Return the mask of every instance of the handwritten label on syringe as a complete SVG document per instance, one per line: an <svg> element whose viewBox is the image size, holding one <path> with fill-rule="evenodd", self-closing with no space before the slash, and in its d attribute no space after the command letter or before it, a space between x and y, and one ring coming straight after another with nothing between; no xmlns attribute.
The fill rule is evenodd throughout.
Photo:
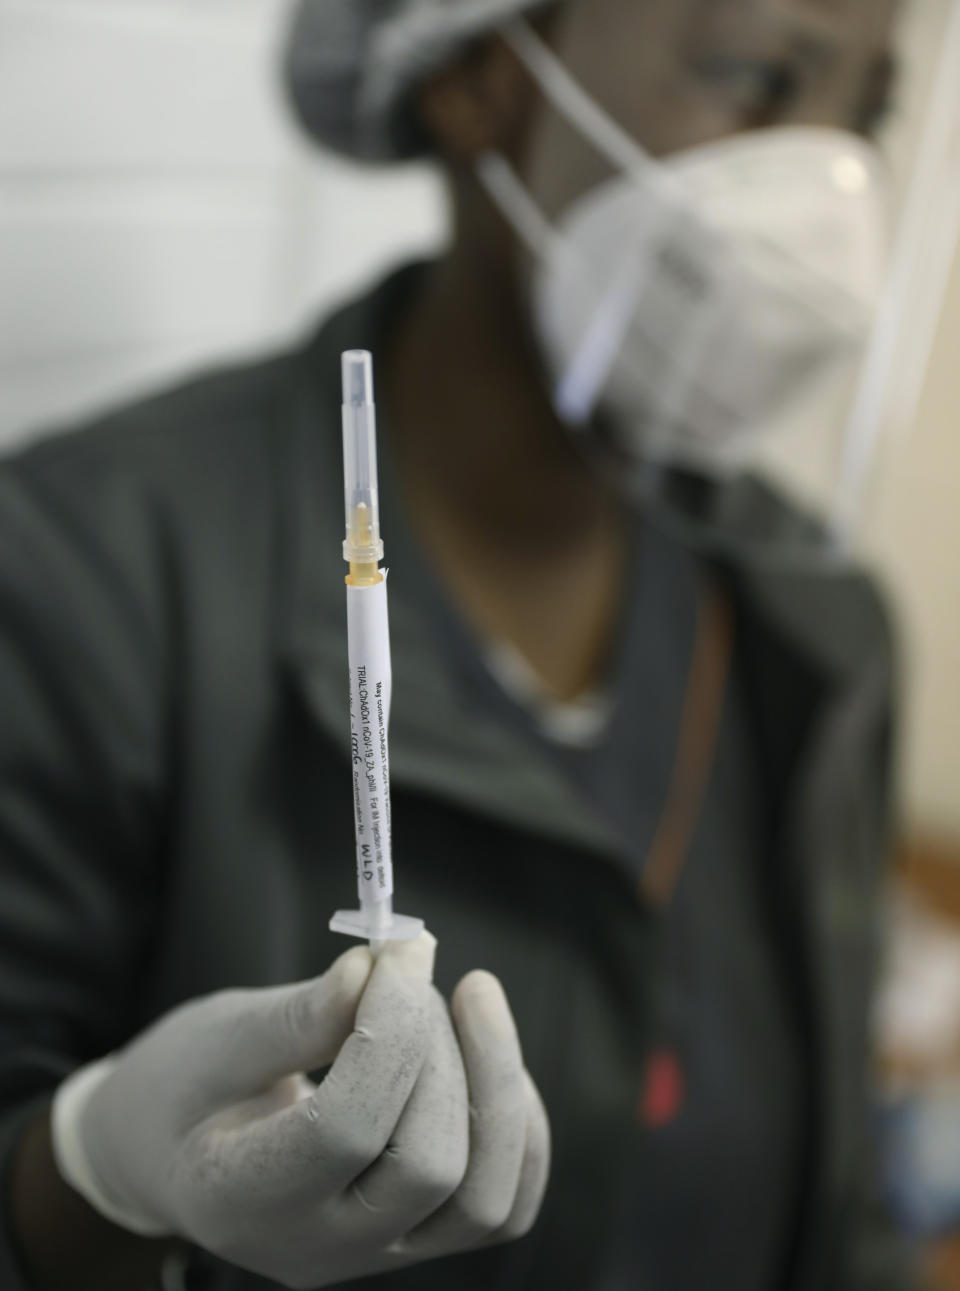
<svg viewBox="0 0 960 1291"><path fill-rule="evenodd" d="M361 902L381 901L393 894L389 781L388 730L392 678L387 623L386 582L370 587L347 587L352 762L357 860L358 888Z"/></svg>

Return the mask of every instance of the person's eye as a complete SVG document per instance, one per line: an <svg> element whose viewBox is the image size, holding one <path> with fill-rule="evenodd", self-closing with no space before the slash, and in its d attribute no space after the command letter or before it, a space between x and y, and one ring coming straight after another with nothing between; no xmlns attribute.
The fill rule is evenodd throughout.
<svg viewBox="0 0 960 1291"><path fill-rule="evenodd" d="M698 76L714 91L725 98L737 112L751 119L768 119L787 109L799 90L799 74L795 65L784 59L758 60L729 57L714 57L699 62L696 68Z"/></svg>
<svg viewBox="0 0 960 1291"><path fill-rule="evenodd" d="M899 69L893 55L886 54L876 61L869 72L861 99L855 115L854 128L868 138L876 138L896 114L897 106L897 91L899 83Z"/></svg>
<svg viewBox="0 0 960 1291"><path fill-rule="evenodd" d="M860 110L854 123L854 130L869 140L875 140L881 135L897 115L897 103L891 98L886 98L869 104Z"/></svg>

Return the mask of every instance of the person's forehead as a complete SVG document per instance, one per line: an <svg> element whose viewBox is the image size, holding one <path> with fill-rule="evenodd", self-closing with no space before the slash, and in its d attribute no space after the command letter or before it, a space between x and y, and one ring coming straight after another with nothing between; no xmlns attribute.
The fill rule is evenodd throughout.
<svg viewBox="0 0 960 1291"><path fill-rule="evenodd" d="M574 6L588 23L592 17L599 22L602 11L615 19L614 25L603 23L604 35L615 40L619 29L631 26L648 29L653 24L672 29L733 20L745 26L754 23L759 30L779 29L788 34L834 43L868 32L887 33L902 0L579 0Z"/></svg>
<svg viewBox="0 0 960 1291"><path fill-rule="evenodd" d="M899 5L899 0L732 0L757 16L758 21L777 23L826 41L840 40L853 34L866 32L887 33ZM702 0L709 7L725 0Z"/></svg>

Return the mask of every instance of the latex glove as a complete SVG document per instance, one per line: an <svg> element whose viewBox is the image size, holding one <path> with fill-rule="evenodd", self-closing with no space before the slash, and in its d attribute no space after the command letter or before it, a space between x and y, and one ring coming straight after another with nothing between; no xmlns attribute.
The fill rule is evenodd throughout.
<svg viewBox="0 0 960 1291"><path fill-rule="evenodd" d="M435 940L426 933L415 942L388 944L373 964L365 947L350 950L316 981L267 990L223 992L177 1008L114 1059L79 1073L62 1086L54 1105L54 1147L63 1175L108 1217L138 1232L179 1235L232 1262L291 1287L317 1287L520 1235L530 1227L539 1209L548 1176L549 1128L538 1094L525 1070L509 1007L497 980L484 972L467 975L454 993L451 1016L430 983ZM301 1074L334 1063L318 1087Z"/></svg>

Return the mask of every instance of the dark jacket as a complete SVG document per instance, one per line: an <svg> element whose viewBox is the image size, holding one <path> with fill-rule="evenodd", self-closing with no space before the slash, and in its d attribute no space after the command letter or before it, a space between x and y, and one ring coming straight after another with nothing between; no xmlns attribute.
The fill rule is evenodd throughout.
<svg viewBox="0 0 960 1291"><path fill-rule="evenodd" d="M118 1046L175 1003L222 987L282 983L319 973L345 945L327 930L328 915L354 898L343 590L338 369L340 349L372 343L385 295L339 314L309 345L262 364L209 376L85 431L39 444L0 469L0 1157L7 1159L19 1130L71 1068ZM395 674L391 745L399 908L424 916L441 941L441 988L479 964L501 975L554 1126L555 1157L548 1203L532 1235L512 1246L427 1265L394 1278L396 1288L591 1288L610 1237L622 1164L629 1153L658 916L638 903L635 881L604 821L572 797L553 765L464 701L416 609L415 571L391 571L391 621ZM867 1023L886 841L891 665L888 626L874 590L862 575L808 556L805 526L770 494L748 486L711 492L691 511L665 507L662 520L696 548L730 590L763 768L781 920L806 1007L816 1105L809 1185L791 1287L810 1291L903 1287L897 1257L870 1199L866 1118ZM266 1284L210 1261L209 1285L223 1291ZM0 1288L20 1289L9 1234L0 1236Z"/></svg>

